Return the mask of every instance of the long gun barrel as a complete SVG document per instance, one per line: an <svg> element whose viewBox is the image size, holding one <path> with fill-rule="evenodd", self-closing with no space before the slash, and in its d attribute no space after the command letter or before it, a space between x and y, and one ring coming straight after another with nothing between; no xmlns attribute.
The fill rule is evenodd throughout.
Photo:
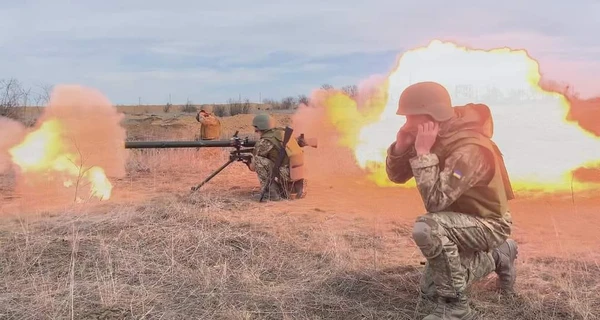
<svg viewBox="0 0 600 320"><path fill-rule="evenodd" d="M162 149L169 148L193 148L216 147L224 148L229 147L236 147L236 142L228 140L202 140L198 141L125 141L125 149L153 149L158 148ZM254 147L257 141L247 140L239 140L239 147Z"/></svg>
<svg viewBox="0 0 600 320"><path fill-rule="evenodd" d="M238 137L238 131L236 131L233 137L229 140L210 140L188 141L125 141L125 149L158 149L181 148L207 148L205 147L223 148L232 147L237 149L244 148L254 148L257 142L253 140L249 140L247 137L243 139ZM296 138L301 147L310 146L315 148L317 147L317 143L315 139L305 139L304 134L302 134Z"/></svg>
<svg viewBox="0 0 600 320"><path fill-rule="evenodd" d="M129 141L125 142L125 149L143 149L166 148L194 148L217 147L221 148L232 147L239 151L242 147L252 148L256 145L256 141L251 141L247 137L243 139L238 137L239 131L236 131L232 138L229 140L210 140L188 141Z"/></svg>

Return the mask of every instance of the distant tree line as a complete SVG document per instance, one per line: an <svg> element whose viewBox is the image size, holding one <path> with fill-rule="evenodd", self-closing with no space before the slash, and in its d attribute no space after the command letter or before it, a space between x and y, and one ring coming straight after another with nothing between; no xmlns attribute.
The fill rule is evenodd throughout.
<svg viewBox="0 0 600 320"><path fill-rule="evenodd" d="M40 107L49 103L52 86L42 85L35 88L26 88L17 79L0 79L0 115L21 121L28 125L32 125L35 119L30 112L28 117L26 108L18 108L25 106L38 108L38 113L42 113ZM248 99L228 99L227 103L212 105L213 113L219 117L232 116L251 113L256 110L271 111L281 111L297 109L302 104L310 106L309 96L302 94L297 96L288 96L279 100L267 98L258 103L253 103ZM454 94L459 97L470 98L491 103L498 101L527 101L535 98L540 92L521 90L512 90L504 93L497 88L489 88L482 92L469 85L460 85L448 90L454 90ZM573 87L554 82L547 84L554 89L570 97L578 97ZM199 111L200 105L194 103L188 99L185 104L178 107L180 112L189 113L195 113ZM354 85L347 85L338 89L354 99L358 93L358 87ZM166 113L173 111L172 103L167 103L161 109ZM319 89L332 90L337 88L329 84L322 84Z"/></svg>
<svg viewBox="0 0 600 320"><path fill-rule="evenodd" d="M297 108L300 104L309 105L309 98L303 94L296 97L292 96L286 97L278 101L273 99L263 99L263 104L267 106L274 110L288 110ZM359 88L355 85L349 85L341 88L340 90L351 97L356 97ZM323 84L319 89L327 90L331 90L335 89L332 85L328 84Z"/></svg>
<svg viewBox="0 0 600 320"><path fill-rule="evenodd" d="M240 114L247 114L253 112L253 107L259 110L267 111L274 110L280 111L283 110L292 110L296 109L303 104L307 106L309 105L309 99L307 95L302 94L297 96L288 96L279 100L267 98L263 99L261 103L251 103L248 98L242 99L237 99L229 98L226 104L221 104L213 105L212 108L214 114L219 117L234 116ZM356 96L358 92L358 87L355 85L348 85L341 88L340 90L352 97ZM186 104L181 109L182 112L190 113L194 113L198 111L198 109L189 99ZM326 90L334 89L333 85L324 84L319 88ZM172 108L172 104L169 103L164 106L163 112L169 112Z"/></svg>
<svg viewBox="0 0 600 320"><path fill-rule="evenodd" d="M32 113L21 107L36 107L39 114L42 111L41 107L49 103L52 86L48 85L41 85L35 88L26 88L21 82L13 78L9 79L0 79L0 116L11 118L32 125L36 117ZM263 110L267 111L272 110L293 110L298 108L302 104L309 106L309 97L304 94L296 96L288 96L279 100L267 98L260 103L251 103L249 99L228 99L227 104L219 104L213 105L213 112L218 116L234 116L238 114L247 114L253 112L253 109ZM199 111L199 106L188 99L185 104L178 108L181 112L188 113L195 113ZM348 85L339 89L352 97L356 96L358 89L356 85ZM173 111L174 107L172 103L169 102L162 107L163 112L167 113ZM323 84L320 88L326 90L335 89L331 84Z"/></svg>

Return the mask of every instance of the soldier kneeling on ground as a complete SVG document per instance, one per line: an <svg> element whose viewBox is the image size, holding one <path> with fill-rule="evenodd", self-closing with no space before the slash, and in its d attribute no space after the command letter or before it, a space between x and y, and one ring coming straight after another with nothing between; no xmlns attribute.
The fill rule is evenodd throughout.
<svg viewBox="0 0 600 320"><path fill-rule="evenodd" d="M251 160L248 165L249 169L257 174L260 183L261 189L266 191L264 198L273 201L277 201L283 199L298 199L306 196L306 181L303 174L304 154L296 139L290 139L284 149L283 143L284 129L275 126L275 121L269 114L258 114L253 120L253 127L260 137L255 146ZM278 171L277 169L275 179L271 179L275 165L283 149L283 160Z"/></svg>
<svg viewBox="0 0 600 320"><path fill-rule="evenodd" d="M421 283L421 290L424 298L437 300L437 307L425 320L473 319L475 315L468 302L466 291L469 285L493 272L498 275L497 286L502 292L513 293L516 277L515 260L517 256L517 243L509 237L512 231L512 221L508 203L514 196L500 150L491 139L493 132L493 123L490 109L484 104L470 104L452 107L450 94L442 85L432 82L421 82L407 87L400 96L397 113L406 117L406 122L397 133L396 140L388 149L386 168L389 180L402 184L414 177L427 212L416 219L413 231L413 239L427 260L425 273Z"/></svg>

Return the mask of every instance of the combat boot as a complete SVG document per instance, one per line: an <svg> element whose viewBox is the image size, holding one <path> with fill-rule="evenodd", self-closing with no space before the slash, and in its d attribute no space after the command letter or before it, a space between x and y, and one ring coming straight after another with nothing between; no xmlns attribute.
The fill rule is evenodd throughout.
<svg viewBox="0 0 600 320"><path fill-rule="evenodd" d="M265 194L263 200L264 201L280 201L284 199L281 195L281 190L280 186L276 183L273 183L268 189ZM260 193L252 196L253 200L260 201Z"/></svg>
<svg viewBox="0 0 600 320"><path fill-rule="evenodd" d="M436 308L431 313L422 320L471 320L475 318L475 313L469 306L467 298L463 296L457 298L438 297L438 302Z"/></svg>
<svg viewBox="0 0 600 320"><path fill-rule="evenodd" d="M267 197L269 201L279 201L283 200L283 198L277 188L270 188L269 192L268 192L266 197Z"/></svg>
<svg viewBox="0 0 600 320"><path fill-rule="evenodd" d="M514 262L518 254L518 247L516 241L509 239L508 240L498 247L499 248L494 249L492 254L494 258L496 267L495 271L498 275L497 284L498 289L506 293L514 293L514 284L516 280L516 267Z"/></svg>
<svg viewBox="0 0 600 320"><path fill-rule="evenodd" d="M296 181L293 186L293 193L295 194L295 198L297 199L301 199L306 197L307 191L307 183L306 179L303 179Z"/></svg>
<svg viewBox="0 0 600 320"><path fill-rule="evenodd" d="M267 192L263 198L263 201L282 201L283 199L281 196L275 193L269 192ZM260 201L261 195L260 193L256 193L258 194L253 194L251 197L251 199L256 201Z"/></svg>

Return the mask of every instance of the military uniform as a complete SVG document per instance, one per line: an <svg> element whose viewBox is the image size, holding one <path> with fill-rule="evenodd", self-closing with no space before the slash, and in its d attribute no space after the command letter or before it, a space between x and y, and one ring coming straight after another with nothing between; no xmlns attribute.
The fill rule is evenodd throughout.
<svg viewBox="0 0 600 320"><path fill-rule="evenodd" d="M516 256L516 243L509 239L512 222L507 202L514 197L499 148L491 141L492 129L491 115L486 105L470 105L448 109L452 106L444 105L442 115L433 113L433 118L439 115L440 130L430 153L417 155L414 145L397 155L394 150L394 142L387 151L386 170L390 180L397 183L404 183L414 177L427 213L417 218L413 231L413 239L427 260L426 269L421 282L421 290L425 297L438 300L438 308L425 319L471 319L474 315L468 305L464 292L469 284L488 275L495 270L499 277L499 287L508 291L512 289L516 277L513 261ZM425 106L429 104L413 101L410 106Z"/></svg>
<svg viewBox="0 0 600 320"><path fill-rule="evenodd" d="M270 184L274 166L279 156L280 151L283 146L283 129L274 127L274 120L267 115L261 115L256 116L253 124L258 130L262 131L261 136L254 147L253 156L251 161L260 183L261 190L266 190L270 200L279 200L282 198L290 199L293 195L296 197L304 197L306 194L306 179L296 177L291 171L290 158L287 152L284 152L284 158L280 167L278 180ZM295 139L291 139L288 143L288 149L293 149L298 150L300 147ZM302 162L302 154L299 154L301 161Z"/></svg>
<svg viewBox="0 0 600 320"><path fill-rule="evenodd" d="M212 114L208 113L206 116L202 116L199 111L196 117L197 121L201 123L201 126L199 138L202 140L212 140L219 139L221 134L221 125L220 121L217 117Z"/></svg>

